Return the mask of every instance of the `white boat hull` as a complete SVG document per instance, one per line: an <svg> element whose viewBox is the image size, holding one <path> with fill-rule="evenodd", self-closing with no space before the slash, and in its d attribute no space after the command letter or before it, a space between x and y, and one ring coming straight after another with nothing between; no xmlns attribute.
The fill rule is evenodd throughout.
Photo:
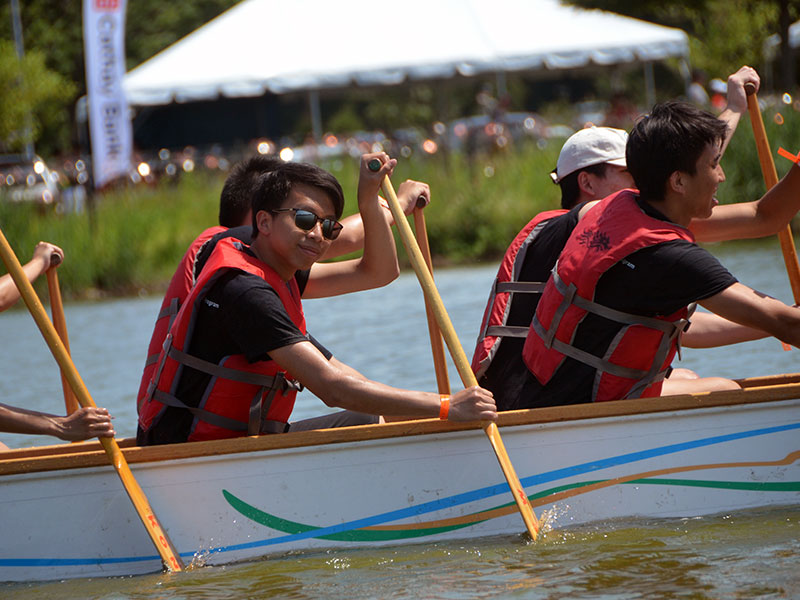
<svg viewBox="0 0 800 600"><path fill-rule="evenodd" d="M415 425L397 424L382 426L391 436L369 429L372 439L313 444L317 432L215 443L213 454L162 459L147 458L156 448L126 450L132 469L158 518L187 564L222 564L299 550L401 544L524 532L524 527L490 445L481 429L441 431L441 424L427 421ZM500 429L508 454L536 512L552 528L625 517L691 517L756 507L800 504L800 399L790 399L567 420L552 418L552 414L568 415L573 407L527 411L521 416L503 415ZM161 570L161 562L114 470L104 464L41 469L40 458L19 458L20 465L0 472L0 526L4 542L0 551L0 582L139 574ZM274 438L311 440L310 445L224 452L225 443L274 444Z"/></svg>

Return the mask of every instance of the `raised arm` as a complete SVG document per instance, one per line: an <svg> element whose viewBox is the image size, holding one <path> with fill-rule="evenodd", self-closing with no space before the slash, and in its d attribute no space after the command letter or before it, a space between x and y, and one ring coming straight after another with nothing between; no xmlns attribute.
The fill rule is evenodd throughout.
<svg viewBox="0 0 800 600"><path fill-rule="evenodd" d="M760 83L760 79L755 69L745 65L728 77L727 86L727 105L724 111L719 115L719 119L725 121L728 126L728 131L725 139L722 145L722 153L724 154L728 144L734 133L743 114L747 112L747 104L746 95L744 89L745 84L752 83L755 87L757 92Z"/></svg>
<svg viewBox="0 0 800 600"><path fill-rule="evenodd" d="M328 259L359 251L364 248L364 226L362 217L360 213L356 213L345 218L341 222L344 226L340 235L330 246L323 259ZM406 180L398 187L397 196L405 214L410 216L418 202L421 197L427 205L430 201L430 187L425 183L412 180ZM383 215L390 226L394 224L393 216L384 201L380 201L384 209Z"/></svg>
<svg viewBox="0 0 800 600"><path fill-rule="evenodd" d="M752 328L762 330L787 343L800 347L800 309L785 304L776 299L766 295L740 283L735 283L719 293L700 302L703 307L730 321Z"/></svg>
<svg viewBox="0 0 800 600"><path fill-rule="evenodd" d="M50 267L52 254L58 254L63 261L64 254L61 248L46 242L40 241L35 248L32 259L28 263L23 266L23 270L31 284ZM20 294L10 274L5 274L0 279L0 312L9 308L19 300Z"/></svg>
<svg viewBox="0 0 800 600"><path fill-rule="evenodd" d="M395 279L399 273L395 243L390 226L385 217L385 209L379 204L378 191L384 177L391 174L396 162L384 153L375 153L362 156L358 190L358 200L359 210L364 227L364 251L361 258L333 263L317 263L313 265L303 297L308 298L326 297L383 286ZM376 173L367 168L368 161L378 158L382 164L381 169Z"/></svg>
<svg viewBox="0 0 800 600"><path fill-rule="evenodd" d="M759 200L755 201L714 206L710 218L692 220L689 227L699 241L708 243L738 239L758 238L776 234L786 226L800 209L800 166L794 164L785 176Z"/></svg>

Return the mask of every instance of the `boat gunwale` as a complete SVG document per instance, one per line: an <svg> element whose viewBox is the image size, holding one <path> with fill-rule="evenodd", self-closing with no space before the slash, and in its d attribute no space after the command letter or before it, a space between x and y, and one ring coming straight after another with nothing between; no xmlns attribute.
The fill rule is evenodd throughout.
<svg viewBox="0 0 800 600"><path fill-rule="evenodd" d="M367 425L281 434L143 447L136 446L134 438L120 439L119 444L128 463L138 464L230 454L236 454L331 444L482 429L482 422L453 422L434 419L421 419L374 425ZM498 428L564 422L675 411L762 403L800 398L800 374L754 378L740 381L743 390L712 392L651 398L614 401L517 410L499 413L497 422ZM108 465L108 458L98 441L10 450L0 453L0 476L56 470L76 469ZM777 381L792 381L788 383L773 384Z"/></svg>

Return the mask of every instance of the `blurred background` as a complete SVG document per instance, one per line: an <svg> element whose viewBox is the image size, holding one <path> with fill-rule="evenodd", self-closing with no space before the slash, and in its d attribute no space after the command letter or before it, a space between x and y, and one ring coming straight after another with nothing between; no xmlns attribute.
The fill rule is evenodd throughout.
<svg viewBox="0 0 800 600"><path fill-rule="evenodd" d="M339 177L349 198L354 196L357 156L380 148L401 161L395 177L425 180L432 185L435 202L429 209L429 235L437 262L447 264L496 259L529 216L558 202L558 191L547 178L564 138L590 124L627 128L656 101L684 97L718 113L724 108L726 77L744 64L756 67L762 78L761 101L772 143L794 152L800 128L796 49L800 38L800 0L439 0L368 9L351 1L199 0L166 4L157 0L128 0L125 30L125 82L134 146L129 172L99 190L93 189L80 0L12 0L0 8L0 210L7 237L24 254L41 238L81 251L82 265L64 264L61 278L67 295L128 294L160 288L196 232L216 222L219 190L230 165L254 152L319 163ZM742 126L723 162L728 178L721 201L752 199L764 192L750 132ZM787 170L789 161L779 159L779 172Z"/></svg>

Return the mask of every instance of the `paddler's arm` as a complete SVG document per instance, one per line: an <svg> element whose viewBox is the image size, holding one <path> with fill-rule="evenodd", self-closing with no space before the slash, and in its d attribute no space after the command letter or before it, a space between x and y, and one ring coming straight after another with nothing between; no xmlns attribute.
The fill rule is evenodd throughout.
<svg viewBox="0 0 800 600"><path fill-rule="evenodd" d="M776 299L766 295L740 283L734 283L722 291L699 302L706 309L722 317L739 324L756 329L760 329L786 343L800 347L800 308L789 306Z"/></svg>
<svg viewBox="0 0 800 600"><path fill-rule="evenodd" d="M689 227L699 241L709 243L737 239L745 239L763 237L776 234L786 226L800 209L800 166L794 164L780 181L761 198L756 201L721 205L714 206L711 216L705 219L693 219Z"/></svg>
<svg viewBox="0 0 800 600"><path fill-rule="evenodd" d="M754 68L744 65L737 71L729 76L727 82L727 105L725 109L718 117L720 120L725 121L728 126L728 131L726 137L723 141L721 150L723 155L734 133L743 114L747 113L747 104L746 95L744 89L745 84L750 83L754 85L757 91L760 85L760 78Z"/></svg>
<svg viewBox="0 0 800 600"><path fill-rule="evenodd" d="M317 263L312 266L307 285L303 293L303 298L314 298L325 297L380 287L393 281L399 274L395 242L390 227L385 218L385 210L379 203L378 192L384 177L390 175L397 161L380 152L362 156L358 190L359 209L364 225L364 251L362 256L357 259L332 263ZM373 159L381 160L382 166L378 172L371 171L366 165Z"/></svg>
<svg viewBox="0 0 800 600"><path fill-rule="evenodd" d="M762 339L770 335L764 331L736 323L712 313L697 311L691 318L691 326L683 335L681 340L682 346L694 348L709 348Z"/></svg>
<svg viewBox="0 0 800 600"><path fill-rule="evenodd" d="M308 389L329 406L375 415L407 415L417 417L439 417L441 401L438 393L404 390L379 383L351 373L349 369L338 369L336 363L327 360L310 342L299 342L270 351L270 357L292 374ZM472 387L453 394L449 400L448 420L459 421L496 420L497 416L496 407L490 391L477 387Z"/></svg>
<svg viewBox="0 0 800 600"><path fill-rule="evenodd" d="M32 259L22 267L29 282L33 283L39 276L50 268L52 255L57 254L63 260L64 255L63 250L57 246L46 242L40 241L35 248ZM9 308L18 301L20 297L20 293L10 274L5 274L0 279L0 312Z"/></svg>
<svg viewBox="0 0 800 600"><path fill-rule="evenodd" d="M95 437L112 437L115 432L107 409L98 407L82 408L67 416L59 416L0 404L0 431L9 433L41 435L50 435L66 441L72 441L83 440Z"/></svg>
<svg viewBox="0 0 800 600"><path fill-rule="evenodd" d="M344 227L338 238L333 242L322 259L328 259L359 251L364 248L364 224L360 212L345 218L341 221ZM430 190L427 184L412 180L406 180L398 186L397 197L405 214L410 215L416 206L419 199L423 198L426 204L430 202ZM394 225L394 219L384 199L380 198L380 202L384 209L382 213L386 221L390 226Z"/></svg>

